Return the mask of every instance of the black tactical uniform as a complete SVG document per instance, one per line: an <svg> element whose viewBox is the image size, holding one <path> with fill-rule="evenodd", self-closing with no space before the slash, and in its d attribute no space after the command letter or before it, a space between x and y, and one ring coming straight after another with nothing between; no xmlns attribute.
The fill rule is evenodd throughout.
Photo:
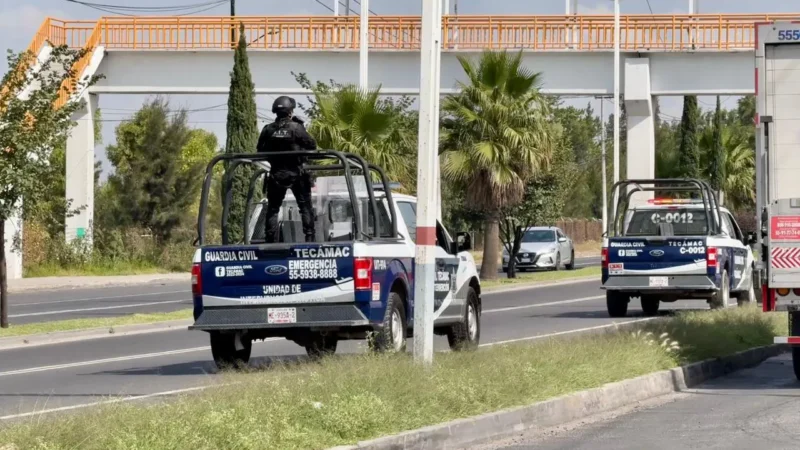
<svg viewBox="0 0 800 450"><path fill-rule="evenodd" d="M285 196L287 189L291 189L297 203L301 216L303 231L307 242L313 242L315 238L314 223L314 215L311 200L311 176L302 167L308 158L296 156L277 156L268 160L271 166L270 172L266 181L268 206L267 210L265 239L267 243L277 242L279 234L278 220L277 216ZM301 120L292 116L296 104L293 98L282 96L277 98L273 104L272 110L276 117L275 121L265 126L260 135L257 147L258 152L276 152L306 150L316 150L316 142L307 132Z"/></svg>

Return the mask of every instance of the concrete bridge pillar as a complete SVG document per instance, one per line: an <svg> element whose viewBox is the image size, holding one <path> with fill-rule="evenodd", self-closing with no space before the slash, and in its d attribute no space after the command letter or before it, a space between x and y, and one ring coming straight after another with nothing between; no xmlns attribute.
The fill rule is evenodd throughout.
<svg viewBox="0 0 800 450"><path fill-rule="evenodd" d="M23 224L21 214L19 214L5 221L4 228L5 232L3 237L5 249L7 276L10 280L22 278L23 262L22 251L14 249L14 242L15 238L22 239L22 228Z"/></svg>
<svg viewBox="0 0 800 450"><path fill-rule="evenodd" d="M70 210L81 209L78 214L66 218L65 235L68 243L76 239L91 239L91 231L93 219L94 201L94 175L95 149L94 117L97 106L97 95L84 95L85 106L76 112L73 119L76 123L67 139L66 154L66 198L71 201Z"/></svg>
<svg viewBox="0 0 800 450"><path fill-rule="evenodd" d="M624 98L627 117L627 179L650 179L655 177L655 124L650 79L650 58L625 58L624 87ZM635 194L632 199L632 204L640 204L653 197L653 192Z"/></svg>

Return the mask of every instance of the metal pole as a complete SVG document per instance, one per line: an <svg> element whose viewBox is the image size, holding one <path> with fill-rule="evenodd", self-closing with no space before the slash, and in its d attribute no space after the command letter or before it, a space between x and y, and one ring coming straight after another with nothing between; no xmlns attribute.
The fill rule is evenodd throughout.
<svg viewBox="0 0 800 450"><path fill-rule="evenodd" d="M334 0L334 16L339 16L339 0Z"/></svg>
<svg viewBox="0 0 800 450"><path fill-rule="evenodd" d="M450 1L448 0L443 0L443 14L445 15L449 15L450 13Z"/></svg>
<svg viewBox="0 0 800 450"><path fill-rule="evenodd" d="M602 229L605 233L607 229L608 214L607 193L607 174L606 139L606 125L604 113L604 97L599 97L600 101L601 134L602 182Z"/></svg>
<svg viewBox="0 0 800 450"><path fill-rule="evenodd" d="M614 94L614 146L613 150L614 154L613 181L617 183L620 177L620 121L620 27L620 9L619 0L614 0Z"/></svg>
<svg viewBox="0 0 800 450"><path fill-rule="evenodd" d="M440 80L436 79L436 63L441 50L439 39L440 35L442 0L422 0L422 15L420 88L419 107L417 211L417 227L414 284L414 339L414 360L430 366L433 359L433 324L436 224L436 201L437 157L436 127L438 128L438 118L435 114L439 100Z"/></svg>
<svg viewBox="0 0 800 450"><path fill-rule="evenodd" d="M345 15L349 16L350 14L350 0L345 0Z"/></svg>
<svg viewBox="0 0 800 450"><path fill-rule="evenodd" d="M359 21L360 25L359 56L359 86L365 92L368 88L368 61L369 39L369 31L368 27L369 19L369 0L361 0L361 5Z"/></svg>
<svg viewBox="0 0 800 450"><path fill-rule="evenodd" d="M440 111L441 95L440 96L441 64L441 47L436 52L434 79L436 85L437 99L434 103L434 111L433 116L435 119L435 124L433 128L434 132L434 147L435 175L436 173L435 181L436 185L435 189L436 197L436 217L439 222L442 222L442 200L440 163L439 152ZM437 42L441 45L443 38L442 14L439 14L437 21ZM446 2L449 0L443 0Z"/></svg>
<svg viewBox="0 0 800 450"><path fill-rule="evenodd" d="M231 29L231 42L232 48L236 46L236 28L235 22L234 24L232 20ZM230 0L230 15L232 18L235 17L235 0Z"/></svg>

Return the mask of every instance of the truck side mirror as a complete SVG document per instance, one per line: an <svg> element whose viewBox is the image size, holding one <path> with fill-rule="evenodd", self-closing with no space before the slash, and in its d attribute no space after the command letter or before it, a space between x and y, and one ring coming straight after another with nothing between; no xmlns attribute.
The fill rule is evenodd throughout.
<svg viewBox="0 0 800 450"><path fill-rule="evenodd" d="M459 253L463 251L467 251L472 250L472 238L471 233L467 232L460 232L456 234L457 252L455 253Z"/></svg>

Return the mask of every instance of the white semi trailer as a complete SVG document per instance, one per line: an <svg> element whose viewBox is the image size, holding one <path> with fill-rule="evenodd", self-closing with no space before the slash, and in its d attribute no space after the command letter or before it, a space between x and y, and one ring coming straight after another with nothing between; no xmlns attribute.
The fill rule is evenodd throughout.
<svg viewBox="0 0 800 450"><path fill-rule="evenodd" d="M756 152L756 171L757 211L760 227L758 235L760 255L757 267L760 278L763 311L788 311L789 336L775 337L775 342L791 344L795 376L800 380L800 23L786 22L757 23L755 28Z"/></svg>

